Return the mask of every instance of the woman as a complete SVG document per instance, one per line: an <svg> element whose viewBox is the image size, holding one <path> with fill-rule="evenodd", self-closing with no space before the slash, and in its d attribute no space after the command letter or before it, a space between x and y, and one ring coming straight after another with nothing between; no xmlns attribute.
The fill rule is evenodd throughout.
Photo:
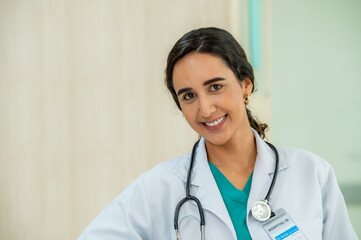
<svg viewBox="0 0 361 240"><path fill-rule="evenodd" d="M215 28L201 28L187 33L175 44L168 57L166 73L166 84L175 102L189 124L201 137L194 151L194 161L191 168L190 164L193 153L163 163L142 175L125 190L88 226L79 239L178 239L174 227L178 228L181 239L200 239L200 213L205 215L204 235L206 240L241 239L328 239L357 239L348 217L346 207L331 166L321 158L303 150L279 147L275 149L263 141L267 125L256 121L246 107L254 87L254 78L253 71L242 48L232 36L224 30ZM185 202L180 209L176 207L185 197L188 183L190 200ZM272 217L265 202L256 202L266 198L271 205ZM192 175L187 179L190 168Z"/></svg>

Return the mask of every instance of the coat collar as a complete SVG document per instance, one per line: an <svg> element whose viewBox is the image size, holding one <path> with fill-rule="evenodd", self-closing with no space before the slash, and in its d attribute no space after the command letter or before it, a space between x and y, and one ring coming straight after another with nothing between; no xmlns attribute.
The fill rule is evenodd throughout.
<svg viewBox="0 0 361 240"><path fill-rule="evenodd" d="M256 140L257 154L256 162L254 171L263 171L270 175L274 172L275 168L275 155L273 151L264 141L252 127L251 129ZM196 152L195 162L193 168L192 173L191 186L199 186L206 171L210 171L208 164L208 160L207 155L205 144L205 140L202 136ZM182 181L186 182L188 171L191 155L191 153L183 156L176 167L174 172ZM279 162L279 171L289 167L290 163L291 162L280 159ZM254 175L252 180L256 179Z"/></svg>

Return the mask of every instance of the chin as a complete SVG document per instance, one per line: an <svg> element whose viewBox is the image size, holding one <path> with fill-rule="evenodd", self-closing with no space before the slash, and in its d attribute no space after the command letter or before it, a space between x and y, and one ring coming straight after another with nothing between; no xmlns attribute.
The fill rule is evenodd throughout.
<svg viewBox="0 0 361 240"><path fill-rule="evenodd" d="M210 144L220 146L226 144L228 142L228 138L222 137L204 137L206 141L207 142L212 143Z"/></svg>

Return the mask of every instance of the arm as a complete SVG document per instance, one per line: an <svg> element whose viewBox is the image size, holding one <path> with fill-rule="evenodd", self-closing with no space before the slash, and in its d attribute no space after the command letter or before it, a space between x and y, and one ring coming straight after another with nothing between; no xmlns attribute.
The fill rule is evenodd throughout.
<svg viewBox="0 0 361 240"><path fill-rule="evenodd" d="M338 185L336 177L332 168L329 164L326 163L326 180L322 188L323 210L323 239L339 239L356 240L358 239L354 231L349 219L344 199Z"/></svg>

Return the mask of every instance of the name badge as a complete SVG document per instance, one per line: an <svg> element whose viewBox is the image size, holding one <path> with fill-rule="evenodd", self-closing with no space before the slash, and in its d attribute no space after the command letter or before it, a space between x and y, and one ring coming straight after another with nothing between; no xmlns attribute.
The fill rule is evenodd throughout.
<svg viewBox="0 0 361 240"><path fill-rule="evenodd" d="M271 238L273 240L307 240L307 239L300 230L295 223L284 209L281 208L274 212L276 216L274 216L261 225Z"/></svg>

